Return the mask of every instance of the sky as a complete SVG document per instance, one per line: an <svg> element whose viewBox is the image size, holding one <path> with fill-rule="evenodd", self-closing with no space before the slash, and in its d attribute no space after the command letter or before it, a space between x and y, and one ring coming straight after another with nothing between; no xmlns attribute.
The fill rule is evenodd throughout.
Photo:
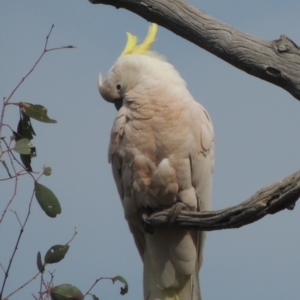
<svg viewBox="0 0 300 300"><path fill-rule="evenodd" d="M38 156L31 161L34 171L40 172L45 164L52 166L52 176L40 178L40 183L51 189L59 199L63 212L54 219L47 217L36 201L33 202L30 217L11 268L4 294L9 294L37 273L36 258L38 250L44 255L52 245L65 243L71 238L75 226L78 232L64 260L55 265L48 266L47 271L54 271L54 284L70 283L77 286L84 294L98 277L122 275L129 282L129 292L124 296L119 295L120 284L112 285L111 281L101 281L92 291L102 300L117 299L132 300L142 299L142 264L125 220L107 157L110 130L116 113L115 107L101 99L97 86L99 72L106 74L124 48L128 31L143 39L148 31L149 22L126 10L102 5L93 5L86 0L11 0L0 2L0 98L7 97L25 74L29 71L41 53L51 25L55 24L49 42L49 48L73 44L77 49L66 49L47 53L30 77L25 81L12 98L12 102L24 101L46 106L50 117L57 120L57 124L32 123L37 135L33 140ZM213 191L213 209L219 209L238 204L251 196L258 190L300 169L299 149L300 103L288 93L278 87L246 74L207 52L159 26L157 39L152 49L162 54L174 65L186 82L191 93L208 111L213 121L216 141L216 162ZM284 211L242 228L212 232L208 234L200 280L203 300L220 299L266 300L299 299L300 293L300 236L300 212L297 204L293 211ZM300 2L296 0L283 1L251 0L224 0L194 1L190 3L223 22L261 39L274 40L284 34L300 45L299 19ZM8 211L0 228L0 261L3 266L7 265L18 236L20 227L14 213ZM17 194L10 208L18 213L20 220L25 219L34 183L28 175L19 178ZM13 182L1 181L0 186L1 194L0 213L13 193ZM38 279L10 299L33 299L31 293L38 294L39 284ZM18 108L12 105L6 108L4 122L16 129L18 120ZM6 128L2 133L8 141L11 132ZM0 165L0 179L7 174ZM0 283L4 275L0 268Z"/></svg>

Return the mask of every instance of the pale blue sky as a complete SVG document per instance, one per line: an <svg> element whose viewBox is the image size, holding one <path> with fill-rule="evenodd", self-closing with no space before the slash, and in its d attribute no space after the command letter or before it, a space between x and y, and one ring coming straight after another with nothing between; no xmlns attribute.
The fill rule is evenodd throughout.
<svg viewBox="0 0 300 300"><path fill-rule="evenodd" d="M43 255L52 245L65 243L71 236L76 225L78 233L66 257L60 264L49 266L48 270L55 270L54 284L72 283L85 292L98 277L122 275L129 281L129 294L119 296L119 286L114 286L109 282L100 282L93 291L102 300L118 299L131 300L142 299L142 264L125 220L107 159L107 148L110 130L116 112L114 106L103 101L98 93L97 84L98 72L106 73L123 50L128 30L143 39L150 25L145 20L125 10L101 5L92 5L86 0L9 0L0 3L0 97L8 96L10 92L31 67L43 49L45 38L52 24L56 24L49 42L49 48L72 44L78 48L48 53L34 72L13 97L14 102L25 101L47 106L50 117L58 120L58 124L43 124L33 121L37 137L33 140L38 156L31 164L38 172L45 163L53 167L52 176L39 181L53 190L61 202L63 213L54 219L49 219L35 202L7 284L5 296L36 273L36 252L41 251ZM285 91L236 69L205 51L160 27L153 49L162 54L178 69L195 98L207 108L213 120L216 137L216 164L213 193L213 208L218 209L237 204L250 196L259 189L300 169L299 149L300 103ZM285 211L243 228L209 233L201 276L202 295L204 300L226 299L265 300L300 299L299 207L293 211ZM222 0L200 1L192 0L191 3L218 19L259 38L268 40L277 39L282 34L289 36L295 43L300 44L299 19L300 1ZM0 228L0 262L6 266L20 227L13 214L9 212ZM17 196L11 208L18 211L20 218L24 220L33 184L31 178L21 177ZM1 182L0 212L12 193L12 186L7 182ZM10 299L29 299L38 289L38 280ZM16 107L8 106L4 121L16 128L18 115ZM9 138L9 130L1 133ZM0 165L0 177L5 174ZM3 276L0 269L0 283Z"/></svg>

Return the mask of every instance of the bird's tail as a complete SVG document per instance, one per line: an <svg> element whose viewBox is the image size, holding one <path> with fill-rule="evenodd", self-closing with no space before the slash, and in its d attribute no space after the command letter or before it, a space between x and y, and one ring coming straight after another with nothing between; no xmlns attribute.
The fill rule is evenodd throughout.
<svg viewBox="0 0 300 300"><path fill-rule="evenodd" d="M198 259L197 261L193 259L189 262L186 255L180 256L181 253L186 254L186 251L190 253L195 251L195 255L191 255L196 258L196 251L189 247L191 235L185 231L180 232L184 238L180 238L181 242L176 241L177 247L177 251L172 251L169 249L174 249L172 242L174 236L171 228L167 230L167 235L164 234L164 230L158 230L152 235L146 237L148 247L146 247L143 260L144 264L144 300L201 300L199 280L199 268ZM177 228L176 237L181 236L180 235ZM151 243L155 240L156 243Z"/></svg>
<svg viewBox="0 0 300 300"><path fill-rule="evenodd" d="M158 285L156 281L154 273L150 274L144 274L144 299L147 300L201 300L200 286L199 283L198 272L199 271L195 270L194 274L190 276L190 277L181 289L172 288L163 288Z"/></svg>

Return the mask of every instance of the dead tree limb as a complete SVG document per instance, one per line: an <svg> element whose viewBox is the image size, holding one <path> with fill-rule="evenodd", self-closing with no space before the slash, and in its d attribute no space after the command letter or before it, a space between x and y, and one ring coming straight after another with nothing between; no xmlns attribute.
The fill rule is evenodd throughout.
<svg viewBox="0 0 300 300"><path fill-rule="evenodd" d="M205 212L201 213L197 212L188 212L182 211L174 222L170 226L168 217L169 215L169 210L167 210L153 214L149 217L144 219L146 225L152 228L177 227L181 228L194 229L209 231L242 227L258 220L269 214L274 214L282 210L287 209L292 210L300 196L300 171L299 171L269 186L263 188L254 194L252 197L238 205L229 208L216 211Z"/></svg>
<svg viewBox="0 0 300 300"><path fill-rule="evenodd" d="M206 50L236 67L256 77L260 78L276 85L284 89L294 96L296 99L300 100L300 48L291 40L287 37L283 35L277 40L273 41L264 41L242 32L230 26L215 19L182 0L88 0L92 3L97 4L104 4L126 9L144 18L149 21L154 22L168 29L174 33Z"/></svg>

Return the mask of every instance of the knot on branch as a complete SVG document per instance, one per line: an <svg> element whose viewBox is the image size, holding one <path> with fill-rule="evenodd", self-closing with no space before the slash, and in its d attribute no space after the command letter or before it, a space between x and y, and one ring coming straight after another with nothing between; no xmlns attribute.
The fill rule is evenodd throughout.
<svg viewBox="0 0 300 300"><path fill-rule="evenodd" d="M300 49L297 44L292 41L291 39L284 35L281 35L279 39L272 42L273 46L274 49L277 54L290 53L295 53L299 54L299 51Z"/></svg>
<svg viewBox="0 0 300 300"><path fill-rule="evenodd" d="M281 71L276 68L272 67L269 67L269 66L265 68L266 73L269 75L273 77L281 77Z"/></svg>

